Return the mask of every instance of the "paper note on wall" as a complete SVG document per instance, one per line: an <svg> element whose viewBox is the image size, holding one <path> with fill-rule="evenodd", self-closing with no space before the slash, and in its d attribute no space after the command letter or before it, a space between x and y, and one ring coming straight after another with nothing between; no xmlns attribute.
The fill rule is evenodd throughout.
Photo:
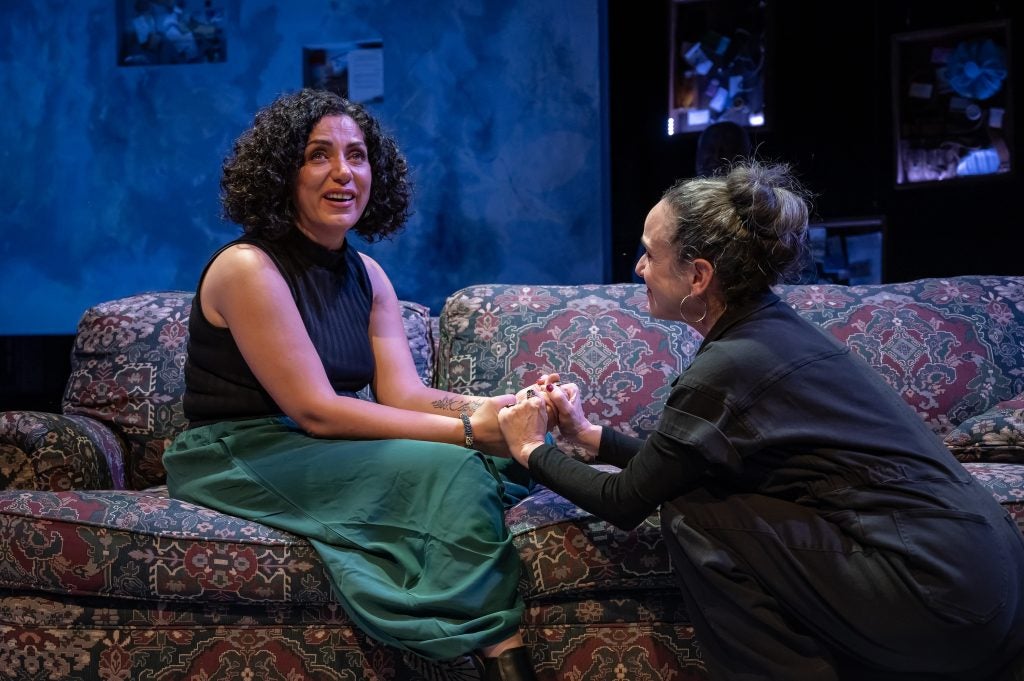
<svg viewBox="0 0 1024 681"><path fill-rule="evenodd" d="M382 100L384 93L383 70L383 51L382 46L370 49L356 49L348 53L349 96L352 101L365 102Z"/></svg>
<svg viewBox="0 0 1024 681"><path fill-rule="evenodd" d="M377 38L359 41L321 45L304 46L303 53L304 85L333 91L349 100L362 103L383 101L384 92L383 67L383 42Z"/></svg>

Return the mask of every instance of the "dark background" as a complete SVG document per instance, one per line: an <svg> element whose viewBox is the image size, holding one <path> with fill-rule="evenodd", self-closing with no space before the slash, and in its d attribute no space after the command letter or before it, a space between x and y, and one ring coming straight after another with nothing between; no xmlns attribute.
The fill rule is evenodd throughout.
<svg viewBox="0 0 1024 681"><path fill-rule="evenodd" d="M1017 224L1014 199L1024 191L1020 172L896 188L891 83L891 35L1010 18L1012 31L1021 14L1021 3L889 1L847 3L776 0L769 5L769 70L766 83L766 129L752 128L752 140L761 158L789 163L813 194L817 219L885 217L884 281L971 274L1017 274L1022 272ZM664 131L667 116L669 3L610 1L608 22L613 276L617 282L631 280L637 246L647 211L675 179L693 174L697 134L667 136ZM1009 114L1018 127L1021 86L1014 89ZM1011 78L1021 78L1021 53L1011 47ZM1019 129L1010 143L1016 168L1022 163Z"/></svg>
<svg viewBox="0 0 1024 681"><path fill-rule="evenodd" d="M1021 274L1015 200L1024 194L1020 172L934 184L895 187L895 173L891 84L891 39L893 34L1010 18L1014 27L1021 15L1020 3L910 1L846 3L776 0L769 5L769 69L766 84L768 126L751 132L760 157L790 163L814 195L815 219L885 217L884 280L893 281L967 274ZM613 281L631 281L637 246L647 211L675 179L694 174L696 135L667 136L669 1L607 0L607 51L609 88L610 194L613 251L611 269ZM34 409L57 411L70 368L71 336L4 336L0 338L0 409ZM1024 161L1019 142L1020 85L1011 91L1010 115L1017 129L1009 141L1016 168ZM1021 78L1021 53L1011 48L1011 78Z"/></svg>

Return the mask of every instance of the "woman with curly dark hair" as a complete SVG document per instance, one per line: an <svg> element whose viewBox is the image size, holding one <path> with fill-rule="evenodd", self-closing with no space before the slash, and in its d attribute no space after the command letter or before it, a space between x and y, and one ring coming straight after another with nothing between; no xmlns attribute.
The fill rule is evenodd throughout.
<svg viewBox="0 0 1024 681"><path fill-rule="evenodd" d="M502 474L509 469L486 454L508 454L495 415L502 402L475 400L424 386L414 368L395 291L381 267L346 240L351 231L370 241L395 235L409 215L410 190L406 162L394 141L364 107L326 91L307 89L280 97L258 113L222 165L223 213L243 227L244 235L217 250L202 273L191 311L184 407L191 426L167 448L164 458L170 495L308 537L332 575L335 591L349 616L370 636L441 666L473 664L490 679L534 679L529 657L518 632L523 603L518 593L519 559L503 520L504 502L521 487ZM375 400L360 399L357 393L369 384Z"/></svg>

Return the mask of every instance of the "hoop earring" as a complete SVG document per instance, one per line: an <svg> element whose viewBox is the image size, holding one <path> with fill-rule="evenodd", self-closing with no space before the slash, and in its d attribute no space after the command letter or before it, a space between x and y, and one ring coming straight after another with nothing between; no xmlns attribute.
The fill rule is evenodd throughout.
<svg viewBox="0 0 1024 681"><path fill-rule="evenodd" d="M706 318L708 311L708 307L707 302L702 299L697 299L704 303L704 308L703 312L697 320L691 320L687 319L684 310L683 312L683 307L686 302L691 296L693 294L688 294L679 302L679 311L683 321L690 325L699 324Z"/></svg>

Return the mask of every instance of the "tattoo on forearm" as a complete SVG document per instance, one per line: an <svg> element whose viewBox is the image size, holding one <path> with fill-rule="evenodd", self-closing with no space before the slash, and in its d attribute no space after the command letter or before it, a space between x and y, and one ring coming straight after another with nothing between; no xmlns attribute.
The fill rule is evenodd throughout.
<svg viewBox="0 0 1024 681"><path fill-rule="evenodd" d="M435 401L431 403L434 408L460 413L464 412L469 413L473 413L482 405L484 400L476 398L460 398L446 397Z"/></svg>

